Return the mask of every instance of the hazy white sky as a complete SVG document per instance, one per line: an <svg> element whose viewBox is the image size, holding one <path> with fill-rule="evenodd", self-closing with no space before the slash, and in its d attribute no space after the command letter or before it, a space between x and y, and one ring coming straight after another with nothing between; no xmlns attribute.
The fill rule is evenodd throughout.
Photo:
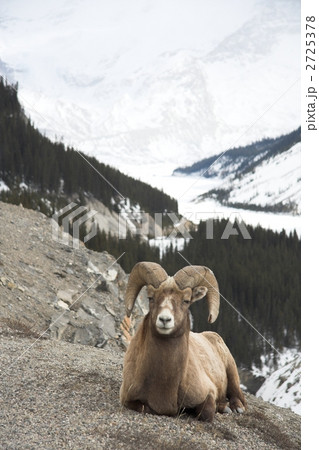
<svg viewBox="0 0 319 450"><path fill-rule="evenodd" d="M256 0L229 0L223 1L201 0L89 0L56 0L52 1L30 0L2 0L0 7L0 46L2 58L9 57L14 53L16 59L19 53L22 63L24 52L32 52L40 58L45 53L50 55L50 50L72 33L83 50L95 52L101 47L104 53L114 56L120 51L134 51L136 57L147 58L165 51L184 48L191 49L207 49L241 26L252 15ZM64 48L65 53L69 48Z"/></svg>

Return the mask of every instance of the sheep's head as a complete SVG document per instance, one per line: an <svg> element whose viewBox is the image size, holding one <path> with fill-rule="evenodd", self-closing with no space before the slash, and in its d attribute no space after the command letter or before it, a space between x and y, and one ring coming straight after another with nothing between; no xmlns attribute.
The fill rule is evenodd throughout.
<svg viewBox="0 0 319 450"><path fill-rule="evenodd" d="M126 313L130 317L137 295L143 286L147 286L147 293L150 303L150 312L151 320L154 325L154 330L161 335L175 335L179 330L184 328L184 324L188 319L188 315L187 310L192 303L203 298L206 294L207 298L209 313L208 321L211 323L215 321L218 315L219 307L219 294L218 285L214 275L207 267L199 266L189 266L182 269L175 274L174 277L169 277L165 271L159 264L148 262L142 262L135 265L132 270L129 279L125 299Z"/></svg>
<svg viewBox="0 0 319 450"><path fill-rule="evenodd" d="M150 313L156 332L162 335L169 335L178 333L182 327L182 330L188 317L187 311L191 303L204 297L208 289L204 286L196 287L193 290L189 287L183 289L179 289L173 277L169 277L157 289L148 284L147 293L149 300Z"/></svg>

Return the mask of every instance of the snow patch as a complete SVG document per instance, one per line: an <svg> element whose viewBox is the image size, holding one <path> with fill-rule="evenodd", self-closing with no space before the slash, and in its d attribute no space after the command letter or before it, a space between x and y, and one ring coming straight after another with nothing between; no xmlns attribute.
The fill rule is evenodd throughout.
<svg viewBox="0 0 319 450"><path fill-rule="evenodd" d="M8 191L10 190L8 186L1 180L0 181L0 192L3 191Z"/></svg>
<svg viewBox="0 0 319 450"><path fill-rule="evenodd" d="M278 406L288 408L300 415L301 413L301 356L299 352L298 354L294 355L293 359L272 373L266 380L256 394L257 397L262 397L264 401L268 401Z"/></svg>
<svg viewBox="0 0 319 450"><path fill-rule="evenodd" d="M149 242L150 246L158 248L160 253L160 258L162 258L165 253L172 247L173 250L181 251L184 249L185 245L189 240L181 237L176 238L172 238L166 237L162 236L164 237L159 237L151 239L149 239Z"/></svg>

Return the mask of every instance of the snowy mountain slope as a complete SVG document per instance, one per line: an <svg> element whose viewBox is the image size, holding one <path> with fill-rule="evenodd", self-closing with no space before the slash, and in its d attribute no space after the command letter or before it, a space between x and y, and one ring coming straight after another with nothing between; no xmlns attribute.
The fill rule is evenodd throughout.
<svg viewBox="0 0 319 450"><path fill-rule="evenodd" d="M184 2L180 0L156 3L149 0L111 2L87 1L28 2L5 0L1 3L0 48L3 61L13 70L13 75L20 85L21 101L34 122L52 138L63 137L65 142L82 150L133 175L145 176L140 164L146 160L158 166L160 172L168 174L171 169L186 161L193 162L207 155L219 152L237 143L242 145L265 136L274 136L299 126L299 2L292 0L268 1L246 0L240 3L232 0L217 4L206 0Z"/></svg>
<svg viewBox="0 0 319 450"><path fill-rule="evenodd" d="M274 157L258 166L253 174L249 174L241 179L235 179L230 186L231 191L229 197L228 202L233 203L251 204L263 207L273 207L280 204L285 205L294 213L300 213L301 190L300 181L300 156L301 146L300 142L284 153Z"/></svg>
<svg viewBox="0 0 319 450"><path fill-rule="evenodd" d="M257 142L245 147L236 148L198 162L188 167L176 169L175 174L193 174L211 179L211 189L197 197L198 202L209 198L214 198L224 205L259 210L279 212L289 212L295 214L300 214L301 190L300 182L301 172L300 167L301 147L300 142L301 138L300 129L275 139L267 139Z"/></svg>
<svg viewBox="0 0 319 450"><path fill-rule="evenodd" d="M198 174L205 177L210 177L221 176L224 178L230 175L236 174L236 176L240 176L246 173L253 171L257 165L270 158L284 152L297 143L301 141L301 127L287 134L274 138L268 138L257 141L245 146L239 146L196 162L192 165L175 169L174 174Z"/></svg>
<svg viewBox="0 0 319 450"><path fill-rule="evenodd" d="M300 382L301 378L301 356L300 353L294 355L292 359L274 372L268 377L256 394L257 397L261 397L265 400L270 402L278 406L289 408L298 414L301 414L301 386Z"/></svg>

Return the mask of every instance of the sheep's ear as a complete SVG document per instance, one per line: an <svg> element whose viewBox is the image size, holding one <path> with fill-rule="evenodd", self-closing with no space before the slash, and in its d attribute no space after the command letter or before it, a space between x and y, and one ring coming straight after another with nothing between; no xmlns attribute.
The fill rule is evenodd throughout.
<svg viewBox="0 0 319 450"><path fill-rule="evenodd" d="M198 286L194 288L192 292L192 302L198 301L199 300L203 298L206 294L208 289L204 286Z"/></svg>

